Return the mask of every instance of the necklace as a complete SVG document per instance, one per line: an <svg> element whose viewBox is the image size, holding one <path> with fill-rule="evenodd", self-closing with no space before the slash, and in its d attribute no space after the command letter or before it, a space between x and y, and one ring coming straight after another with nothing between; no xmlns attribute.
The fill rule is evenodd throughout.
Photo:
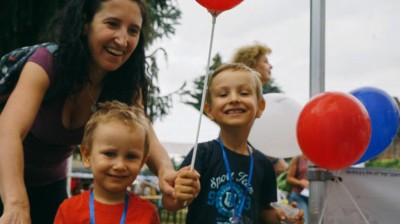
<svg viewBox="0 0 400 224"><path fill-rule="evenodd" d="M89 96L92 102L92 104L90 108L93 113L97 111L98 110L97 105L97 101L100 95L101 91L101 89L95 100L94 98L93 98L89 90L89 86L88 85L86 89Z"/></svg>
<svg viewBox="0 0 400 224"><path fill-rule="evenodd" d="M229 220L232 224L245 223L244 219L245 220L247 220L247 216L246 218L242 217L242 212L244 207L244 203L248 194L253 174L254 161L252 149L251 151L249 147L253 148L250 144L249 142L247 148L249 153L250 159L250 164L248 181L245 188L245 191L241 199L239 198L238 197L238 201L239 204L237 206L236 201L237 200L233 199L233 208L231 212L231 216ZM218 138L218 139L223 156L223 158L227 172L228 175L227 175L230 186L230 188L232 195L236 195L234 185L231 174L232 174L229 163L228 158L226 154L224 145L223 145L221 137Z"/></svg>
<svg viewBox="0 0 400 224"><path fill-rule="evenodd" d="M94 201L94 197L93 188L90 193L89 203L90 213L90 222L91 224L95 224L95 218ZM129 193L127 192L126 191L124 203L124 208L123 213L121 217L120 224L124 224L125 222L128 208L129 198Z"/></svg>

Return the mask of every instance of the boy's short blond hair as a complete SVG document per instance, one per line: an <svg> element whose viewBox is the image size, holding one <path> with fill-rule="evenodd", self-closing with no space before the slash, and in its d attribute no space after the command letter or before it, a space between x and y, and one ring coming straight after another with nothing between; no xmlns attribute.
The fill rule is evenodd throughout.
<svg viewBox="0 0 400 224"><path fill-rule="evenodd" d="M245 71L249 73L253 78L255 86L255 90L257 95L257 99L260 100L264 99L263 98L262 93L262 84L260 79L261 75L256 71L242 63L229 63L221 66L217 69L210 75L209 80L207 86L206 96L205 101L210 104L211 102L211 97L210 88L212 84L213 79L220 73L224 71L230 70L231 71Z"/></svg>
<svg viewBox="0 0 400 224"><path fill-rule="evenodd" d="M272 51L268 46L260 43L254 43L256 44L241 47L237 49L231 61L233 63L242 63L250 67L251 68L255 68L259 58L264 55L268 55L273 52Z"/></svg>
<svg viewBox="0 0 400 224"><path fill-rule="evenodd" d="M118 121L126 125L134 130L140 129L144 129L145 133L145 146L144 155L146 156L149 152L149 126L148 121L142 109L135 106L128 106L127 104L114 100L115 101L100 103L99 106L99 110L94 113L89 120L85 126L84 136L82 142L85 147L90 150L92 144L93 138L93 134L98 125L106 123L113 121Z"/></svg>

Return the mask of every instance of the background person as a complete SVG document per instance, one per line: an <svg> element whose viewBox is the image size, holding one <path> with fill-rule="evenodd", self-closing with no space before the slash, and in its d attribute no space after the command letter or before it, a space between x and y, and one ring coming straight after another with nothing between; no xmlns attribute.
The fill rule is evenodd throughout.
<svg viewBox="0 0 400 224"><path fill-rule="evenodd" d="M261 77L260 78L263 85L267 84L271 79L271 71L273 67L269 62L268 55L272 53L272 50L266 45L259 43L254 43L256 44L241 47L236 50L232 58L231 63L242 63L255 70L260 73ZM267 156L272 162L274 166L274 169L278 175L288 169L288 165L285 160L281 158L273 157ZM265 89L263 89L263 93L266 93Z"/></svg>
<svg viewBox="0 0 400 224"><path fill-rule="evenodd" d="M309 186L309 182L307 178L308 165L307 164L307 159L303 154L299 156L293 157L290 163L287 178L288 183L292 185L291 191L289 197L289 202L297 202L298 208L303 209L305 214L304 217L307 224L308 222L308 196L303 195L302 192L305 188L307 192Z"/></svg>
<svg viewBox="0 0 400 224"><path fill-rule="evenodd" d="M73 146L81 143L85 124L96 109L97 102L116 100L146 109L148 84L145 72L144 40L142 30L146 28L147 10L143 0L71 0L66 3L60 22L58 35L54 38L59 47L53 55L45 48L40 48L33 54L23 68L19 80L0 117L0 195L4 208L0 222L17 224L22 223L45 224L53 222L59 204L66 198L67 159L73 151ZM149 136L150 142L150 158L147 164L160 180L160 187L163 192L172 194L174 189L171 185L176 175L168 155L158 140L154 132L150 126ZM49 102L43 103L44 94L51 89L57 89L57 95Z"/></svg>

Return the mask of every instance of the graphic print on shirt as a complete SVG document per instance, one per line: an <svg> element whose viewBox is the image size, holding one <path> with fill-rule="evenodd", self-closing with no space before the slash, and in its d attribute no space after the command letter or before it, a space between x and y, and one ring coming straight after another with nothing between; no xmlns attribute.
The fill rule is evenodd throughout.
<svg viewBox="0 0 400 224"><path fill-rule="evenodd" d="M232 192L229 182L227 173L217 177L212 177L210 180L210 190L208 194L207 206L215 207L218 213L216 222L217 221L227 220L230 216L231 217L234 206L238 206L245 200L243 208L243 212L250 211L251 207L251 198L252 197L248 196L253 194L253 189L251 185L250 186L246 198L244 198L246 186L248 181L248 174L242 171L237 174L234 172L231 173L231 177L233 181L233 186L234 190Z"/></svg>

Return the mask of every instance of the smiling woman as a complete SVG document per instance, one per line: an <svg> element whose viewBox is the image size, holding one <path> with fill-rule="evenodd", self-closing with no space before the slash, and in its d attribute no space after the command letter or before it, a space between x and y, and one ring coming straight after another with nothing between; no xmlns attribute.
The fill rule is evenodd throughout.
<svg viewBox="0 0 400 224"><path fill-rule="evenodd" d="M137 106L143 110L147 107L147 96L148 84L145 72L144 36L142 30L146 28L147 8L142 0L69 0L60 19L59 29L55 38L59 49L53 53L45 48L39 48L29 59L22 71L19 80L0 117L0 195L4 209L0 208L2 214L0 223L53 223L55 214L60 203L67 197L66 188L66 162L76 145L81 144L84 127L90 118L97 103L114 100ZM151 127L149 127L150 158L147 164L160 179L160 188L166 194L174 192L171 186L175 173L172 164L165 150L161 145ZM50 90L56 93L52 100L43 103L44 95Z"/></svg>

